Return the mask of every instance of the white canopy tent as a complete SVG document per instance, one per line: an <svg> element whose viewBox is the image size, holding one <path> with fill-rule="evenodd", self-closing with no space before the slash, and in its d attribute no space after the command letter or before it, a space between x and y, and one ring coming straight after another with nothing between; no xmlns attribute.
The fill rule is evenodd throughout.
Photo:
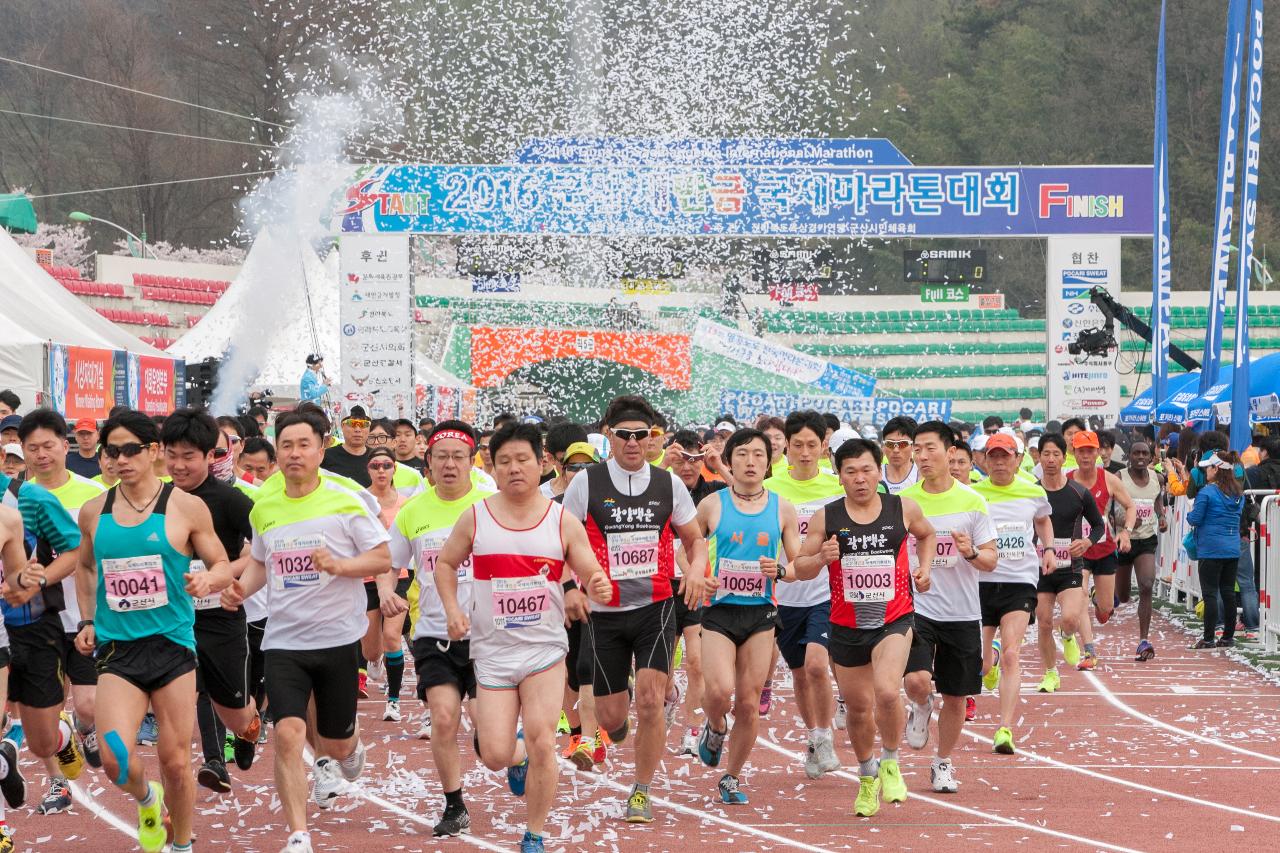
<svg viewBox="0 0 1280 853"><path fill-rule="evenodd" d="M47 342L111 350L123 350L144 355L171 358L175 357L147 344L103 317L56 281L2 229L0 230L0 388L13 389L28 407L32 404L38 392L44 391L44 346Z"/></svg>

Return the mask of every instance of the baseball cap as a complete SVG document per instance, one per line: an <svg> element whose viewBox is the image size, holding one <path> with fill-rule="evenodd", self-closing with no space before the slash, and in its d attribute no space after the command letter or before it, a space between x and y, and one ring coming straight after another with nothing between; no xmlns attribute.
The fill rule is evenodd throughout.
<svg viewBox="0 0 1280 853"><path fill-rule="evenodd" d="M16 414L12 414L0 419L0 430L18 429L22 421L22 417Z"/></svg>
<svg viewBox="0 0 1280 853"><path fill-rule="evenodd" d="M74 431L79 432L83 431L92 432L98 430L98 424L94 418L84 417L77 420L74 425Z"/></svg>
<svg viewBox="0 0 1280 853"><path fill-rule="evenodd" d="M20 459L25 459L24 454L20 445L16 443L11 443L3 445L3 452L5 456L12 455L16 456Z"/></svg>
<svg viewBox="0 0 1280 853"><path fill-rule="evenodd" d="M1020 452L1015 437L1003 432L998 432L994 434L986 436L985 451L989 454L996 450L1000 450L1016 456Z"/></svg>
<svg viewBox="0 0 1280 853"><path fill-rule="evenodd" d="M1230 463L1220 458L1216 452L1209 452L1197 465L1202 468L1209 468L1214 467L1222 469L1232 469L1234 466Z"/></svg>
<svg viewBox="0 0 1280 853"><path fill-rule="evenodd" d="M567 460L574 456L581 455L587 456L598 463L599 455L595 448L588 442L579 441L569 445L564 454L564 459Z"/></svg>
<svg viewBox="0 0 1280 853"><path fill-rule="evenodd" d="M829 449L833 453L838 450L842 444L851 439L860 437L851 427L843 426L841 428L834 431L829 439Z"/></svg>
<svg viewBox="0 0 1280 853"><path fill-rule="evenodd" d="M715 433L724 432L726 431L730 433L737 432L738 426L728 421L721 421L715 425L714 430Z"/></svg>
<svg viewBox="0 0 1280 853"><path fill-rule="evenodd" d="M343 420L355 419L368 420L368 416L363 406L356 404L358 405L353 405Z"/></svg>
<svg viewBox="0 0 1280 853"><path fill-rule="evenodd" d="M985 434L980 432L975 432L970 441L970 447L973 452L984 452L987 447L989 437Z"/></svg>
<svg viewBox="0 0 1280 853"><path fill-rule="evenodd" d="M1076 433L1072 439L1072 445L1073 449L1086 447L1099 448L1099 440L1096 432L1085 430Z"/></svg>

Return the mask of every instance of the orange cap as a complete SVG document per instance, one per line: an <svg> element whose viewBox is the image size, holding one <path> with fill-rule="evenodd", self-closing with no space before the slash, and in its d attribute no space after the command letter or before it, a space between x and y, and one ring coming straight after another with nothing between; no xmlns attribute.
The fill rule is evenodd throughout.
<svg viewBox="0 0 1280 853"><path fill-rule="evenodd" d="M998 433L987 436L985 451L989 454L994 450L1000 450L1008 453L1012 455L1018 455L1018 450L1017 443L1014 437L1005 433Z"/></svg>
<svg viewBox="0 0 1280 853"><path fill-rule="evenodd" d="M1087 447L1098 448L1100 447L1097 433L1092 431L1083 430L1078 432L1073 437L1072 444L1073 449Z"/></svg>
<svg viewBox="0 0 1280 853"><path fill-rule="evenodd" d="M74 427L75 432L87 431L90 432L98 430L98 423L94 418L84 417L76 420Z"/></svg>

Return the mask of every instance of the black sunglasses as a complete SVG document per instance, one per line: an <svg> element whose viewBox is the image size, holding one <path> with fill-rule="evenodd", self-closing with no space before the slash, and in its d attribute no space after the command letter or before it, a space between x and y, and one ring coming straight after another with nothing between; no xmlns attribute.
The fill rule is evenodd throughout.
<svg viewBox="0 0 1280 853"><path fill-rule="evenodd" d="M612 434L625 443L635 440L637 442L645 440L651 436L651 431L648 427L644 429L614 429Z"/></svg>
<svg viewBox="0 0 1280 853"><path fill-rule="evenodd" d="M592 463L567 463L564 467L567 472L573 472L575 473L583 471L589 468Z"/></svg>
<svg viewBox="0 0 1280 853"><path fill-rule="evenodd" d="M213 452L214 458L219 459L224 458L228 455L230 451L225 448L215 448Z"/></svg>
<svg viewBox="0 0 1280 853"><path fill-rule="evenodd" d="M138 455L151 446L151 443L142 444L135 442L130 442L120 445L106 444L104 449L107 457L111 459L117 459L121 457L131 458Z"/></svg>

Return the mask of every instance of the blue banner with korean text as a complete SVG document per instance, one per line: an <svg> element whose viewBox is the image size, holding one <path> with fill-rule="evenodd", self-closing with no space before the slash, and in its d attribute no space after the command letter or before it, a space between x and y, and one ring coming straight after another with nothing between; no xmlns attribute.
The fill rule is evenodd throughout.
<svg viewBox="0 0 1280 853"><path fill-rule="evenodd" d="M810 395L729 389L722 389L720 395L720 412L731 415L742 423L761 415L785 417L791 412L808 409L831 414L848 423L871 424L879 428L892 418L902 415L910 416L918 422L933 420L950 421L952 401L945 399L914 399L890 397L848 397L821 395Z"/></svg>
<svg viewBox="0 0 1280 853"><path fill-rule="evenodd" d="M1155 223L1153 246L1151 330L1152 328L1152 389L1156 402L1165 399L1168 387L1171 284L1171 243L1169 201L1169 167L1167 130L1166 47L1166 0L1162 0L1159 28L1157 57L1153 160L1155 167L1154 191Z"/></svg>
<svg viewBox="0 0 1280 853"><path fill-rule="evenodd" d="M1242 453L1251 443L1249 357L1248 291L1252 274L1254 242L1255 238L1260 157L1260 136L1263 65L1263 0L1251 0L1249 17L1250 27L1250 40L1245 59L1247 72L1245 79L1247 106L1243 183L1242 190L1240 254L1237 266L1237 288L1235 344L1235 361L1232 384L1232 418L1230 426L1230 445L1232 450Z"/></svg>

